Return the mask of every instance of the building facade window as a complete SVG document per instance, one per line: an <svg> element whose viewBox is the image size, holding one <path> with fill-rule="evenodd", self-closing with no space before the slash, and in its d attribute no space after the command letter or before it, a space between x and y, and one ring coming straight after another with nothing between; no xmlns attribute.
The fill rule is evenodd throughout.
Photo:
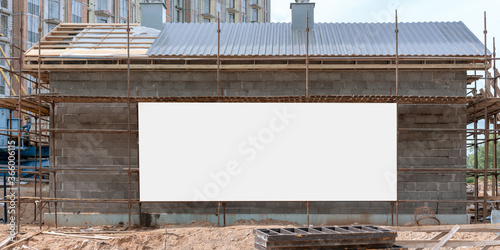
<svg viewBox="0 0 500 250"><path fill-rule="evenodd" d="M228 0L228 8L235 8L235 0Z"/></svg>
<svg viewBox="0 0 500 250"><path fill-rule="evenodd" d="M27 39L29 43L33 43L30 45L32 45L37 42L38 42L38 38L39 34L38 32L39 24L39 20L38 16L36 16L28 15L27 18L28 21L27 26Z"/></svg>
<svg viewBox="0 0 500 250"><path fill-rule="evenodd" d="M6 49L6 44L2 43L0 43L0 47L1 47L5 54L7 54ZM4 66L7 67L7 64L5 59L0 59L0 66ZM0 91L0 94L4 92Z"/></svg>
<svg viewBox="0 0 500 250"><path fill-rule="evenodd" d="M28 95L32 94L33 84L33 82L36 82L36 80L33 76L29 75L26 77L30 80L26 81L27 88L26 89Z"/></svg>
<svg viewBox="0 0 500 250"><path fill-rule="evenodd" d="M203 14L208 14L210 13L211 5L210 7L211 1L209 0L203 0Z"/></svg>
<svg viewBox="0 0 500 250"><path fill-rule="evenodd" d="M78 1L74 0L72 2L72 15L71 17L72 23L82 23L82 3Z"/></svg>
<svg viewBox="0 0 500 250"><path fill-rule="evenodd" d="M246 22L246 18L247 2L246 0L241 0L241 20L242 22Z"/></svg>
<svg viewBox="0 0 500 250"><path fill-rule="evenodd" d="M6 83L4 78L2 77L0 77L0 95L5 95L5 89Z"/></svg>
<svg viewBox="0 0 500 250"><path fill-rule="evenodd" d="M258 22L258 9L252 9L252 22Z"/></svg>
<svg viewBox="0 0 500 250"><path fill-rule="evenodd" d="M263 10L264 10L267 11L268 1L269 0L263 0L263 6L264 4ZM267 12L264 13L264 11L263 12L263 22L267 22L268 21L267 18Z"/></svg>
<svg viewBox="0 0 500 250"><path fill-rule="evenodd" d="M28 0L28 4L27 7L28 13L34 15L38 16L39 14L39 0Z"/></svg>
<svg viewBox="0 0 500 250"><path fill-rule="evenodd" d="M235 23L235 13L228 13L228 20L229 18L228 22L231 23Z"/></svg>
<svg viewBox="0 0 500 250"><path fill-rule="evenodd" d="M7 15L0 14L0 32L4 37L8 38L9 36L9 24L8 20L9 20Z"/></svg>
<svg viewBox="0 0 500 250"><path fill-rule="evenodd" d="M56 19L60 20L60 0L49 0L49 19Z"/></svg>
<svg viewBox="0 0 500 250"><path fill-rule="evenodd" d="M38 42L38 37L39 19L38 17L40 9L39 4L39 0L28 0L27 9L28 13L27 18L27 41L32 44L31 45L27 45L30 47L37 42Z"/></svg>
<svg viewBox="0 0 500 250"><path fill-rule="evenodd" d="M199 4L198 2L200 1L194 1L190 4L192 4L192 8L191 12L192 10L190 17L190 21L193 22L198 22L200 21L198 17L199 11L198 6L199 8Z"/></svg>
<svg viewBox="0 0 500 250"><path fill-rule="evenodd" d="M108 10L108 0L97 0L97 7L96 5L97 10Z"/></svg>
<svg viewBox="0 0 500 250"><path fill-rule="evenodd" d="M127 18L128 2L128 0L120 0L120 13L121 17L126 18Z"/></svg>
<svg viewBox="0 0 500 250"><path fill-rule="evenodd" d="M135 7L135 3L132 3L131 5L130 16L131 14L130 18L130 22L132 23L135 23L135 12L136 14Z"/></svg>
<svg viewBox="0 0 500 250"><path fill-rule="evenodd" d="M2 8L8 9L8 0L1 0L0 5L1 9Z"/></svg>

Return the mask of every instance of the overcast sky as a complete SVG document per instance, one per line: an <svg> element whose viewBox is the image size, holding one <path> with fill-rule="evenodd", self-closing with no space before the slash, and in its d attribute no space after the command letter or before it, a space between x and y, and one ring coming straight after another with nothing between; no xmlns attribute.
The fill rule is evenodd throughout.
<svg viewBox="0 0 500 250"><path fill-rule="evenodd" d="M310 0L316 3L315 14L315 22L394 22L394 10L398 9L399 22L406 22L441 21L463 21L476 35L482 42L484 39L483 28L484 18L483 20L484 11L487 11L488 19L488 46L492 51L492 37L495 36L497 41L497 46L500 46L500 0L391 0ZM271 0L271 6L272 22L290 22L290 3L296 1L288 0Z"/></svg>

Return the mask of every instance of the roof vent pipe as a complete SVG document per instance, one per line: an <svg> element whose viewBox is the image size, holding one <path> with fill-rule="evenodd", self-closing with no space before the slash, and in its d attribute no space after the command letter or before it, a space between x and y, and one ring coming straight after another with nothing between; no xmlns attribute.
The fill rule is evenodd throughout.
<svg viewBox="0 0 500 250"><path fill-rule="evenodd" d="M309 0L295 0L295 3L290 3L290 6L292 14L292 30L300 30L305 31L305 30L307 26L307 22L306 21L308 15L309 19L309 29L312 30L314 29L314 13L315 3L310 3Z"/></svg>
<svg viewBox="0 0 500 250"><path fill-rule="evenodd" d="M141 26L153 28L158 30L162 30L163 26L166 22L166 8L165 4L161 1L151 0L147 0L147 1L140 3L141 11Z"/></svg>

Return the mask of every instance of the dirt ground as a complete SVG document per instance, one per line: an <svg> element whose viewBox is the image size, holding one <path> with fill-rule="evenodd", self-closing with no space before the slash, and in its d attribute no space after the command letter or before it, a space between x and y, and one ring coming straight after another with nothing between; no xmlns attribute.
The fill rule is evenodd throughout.
<svg viewBox="0 0 500 250"><path fill-rule="evenodd" d="M471 240L481 241L494 240L497 235L496 233L483 233L485 232L478 233L474 233L464 232L466 233L457 232L450 240L462 240L473 241ZM440 233L435 232L431 233L419 232L398 232L398 236L396 240L430 240L435 236ZM459 247L457 248L441 248L444 249L470 249L479 250L484 247ZM500 246L497 246L489 248L492 249L500 250Z"/></svg>
<svg viewBox="0 0 500 250"><path fill-rule="evenodd" d="M96 227L91 229L81 228L48 228L48 231L63 233L73 233L76 237L50 235L46 234L40 234L11 249L36 249L40 250L59 249L148 249L164 249L165 235L165 228L132 229L125 231L119 227ZM167 228L166 249L253 249L254 237L252 231L256 228L270 228L295 227L300 225L292 223L272 220L258 221L252 220L248 221L240 221L231 226L221 227L205 222L194 222L182 225L172 225ZM456 233L452 239L459 240L493 240L497 235L493 233ZM430 239L439 233L398 232L398 240L419 240ZM23 225L21 239L40 230L38 225ZM0 229L0 238L4 240L7 236L7 225L1 224ZM114 237L110 239L101 239L79 238L79 236L92 236L94 235ZM481 249L481 247L469 248L462 247L456 249ZM499 246L490 249L500 249Z"/></svg>
<svg viewBox="0 0 500 250"><path fill-rule="evenodd" d="M75 236L64 236L45 234L39 234L28 240L10 249L92 249L184 249L253 249L254 240L253 229L258 228L277 228L302 226L292 222L271 220L262 221L248 220L241 220L227 227L219 227L215 224L199 221L195 221L189 224L167 226L167 234L165 238L165 228L134 228L125 230L121 227L67 228L62 227L56 228L48 228L44 226L43 230L61 233L70 233ZM38 219L34 221L34 204L24 204L21 211L21 232L20 239L31 235L40 230ZM498 235L494 233L456 233L452 239L457 240L492 240ZM398 240L424 240L433 238L437 233L398 232ZM35 197L33 182L21 186L22 197ZM0 242L8 236L8 226L0 223ZM95 235L113 237L110 239L100 239L84 238ZM48 184L42 186L44 196L48 197ZM483 247L464 247L456 249L480 249ZM500 245L489 249L500 249ZM48 212L48 208L44 208L44 212ZM2 209L0 215L4 214Z"/></svg>
<svg viewBox="0 0 500 250"><path fill-rule="evenodd" d="M483 196L484 192L484 180L479 179L478 182L478 188L479 196ZM487 193L490 197L492 194L492 188L493 190L492 184L492 180L489 180L488 182L487 189ZM473 194L475 186L474 183L467 183L467 191L471 193L471 195ZM496 184L500 186L500 182L499 182Z"/></svg>
<svg viewBox="0 0 500 250"><path fill-rule="evenodd" d="M38 220L40 212L37 209L36 214L37 212L36 220L34 220L35 216L35 205L32 203L25 203L21 205L20 218L22 224L33 224L38 223ZM20 185L21 189L21 197L39 197L40 189L40 183L37 183L36 188L36 194L35 191L35 182L31 182L24 184ZM49 197L49 188L48 183L43 183L42 187L43 197ZM0 207L0 215L3 219L4 211L3 207ZM48 207L43 207L42 214L48 212ZM13 190L17 193L17 185ZM7 193L9 193L9 189L7 189ZM0 188L4 188L1 185Z"/></svg>

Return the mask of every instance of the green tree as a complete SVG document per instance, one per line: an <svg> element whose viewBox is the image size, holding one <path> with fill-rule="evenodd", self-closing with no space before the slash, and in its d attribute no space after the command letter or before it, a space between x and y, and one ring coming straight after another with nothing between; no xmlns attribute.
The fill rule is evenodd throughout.
<svg viewBox="0 0 500 250"><path fill-rule="evenodd" d="M482 144L478 146L478 168L480 169L484 169L485 161L485 144ZM470 147L467 151L467 168L474 168L474 147ZM488 164L489 168L493 168L494 146L494 142L490 140L489 145L488 160ZM498 142L497 145L497 165L500 169L500 142ZM493 135L490 135L490 138L493 139Z"/></svg>

